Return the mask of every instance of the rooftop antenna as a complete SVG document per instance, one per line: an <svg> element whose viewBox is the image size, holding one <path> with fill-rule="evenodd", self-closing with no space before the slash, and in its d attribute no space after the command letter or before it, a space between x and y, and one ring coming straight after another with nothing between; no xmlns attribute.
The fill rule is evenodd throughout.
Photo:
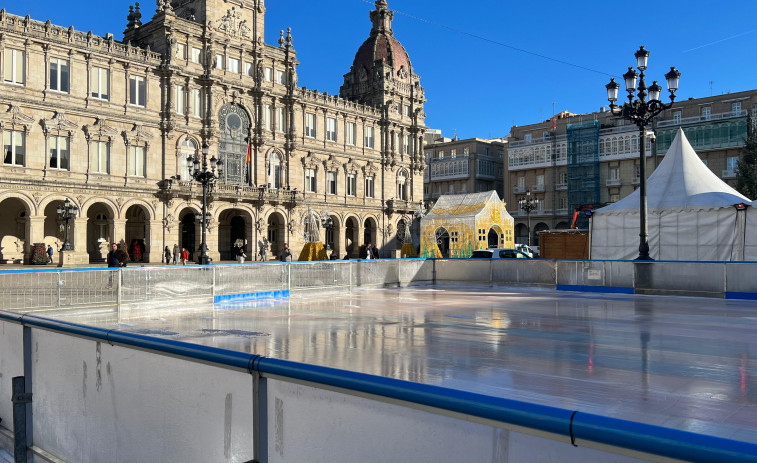
<svg viewBox="0 0 757 463"><path fill-rule="evenodd" d="M713 80L709 81L711 93L711 96L713 96L713 81L711 81Z"/></svg>
<svg viewBox="0 0 757 463"><path fill-rule="evenodd" d="M555 114L555 103L553 100L552 104L553 110L553 117Z"/></svg>

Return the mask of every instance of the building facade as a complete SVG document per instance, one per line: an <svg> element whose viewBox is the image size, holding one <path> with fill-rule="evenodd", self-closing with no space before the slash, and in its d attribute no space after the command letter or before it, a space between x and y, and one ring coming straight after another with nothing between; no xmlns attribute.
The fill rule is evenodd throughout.
<svg viewBox="0 0 757 463"><path fill-rule="evenodd" d="M427 169L424 174L424 199L430 207L441 195L473 193L496 191L501 199L503 198L504 190L503 178L504 174L505 139L488 140L476 138L459 140L442 137L440 131L427 130L425 152Z"/></svg>
<svg viewBox="0 0 757 463"><path fill-rule="evenodd" d="M578 115L565 112L541 123L512 128L509 139L505 192L508 211L515 219L516 243L528 242L529 222L532 243L538 245L538 231L570 228L575 207L587 205L599 206L618 201L638 188L640 181L639 128L603 109L595 113ZM682 128L693 147L705 164L725 182L736 187L736 170L747 133L747 116L757 114L757 90L740 92L677 102L669 109L660 114L647 130L646 142L647 177L651 174L667 152L678 128ZM528 214L519 208L518 201L528 192L540 201L537 208ZM579 217L579 225L586 228L588 219Z"/></svg>
<svg viewBox="0 0 757 463"><path fill-rule="evenodd" d="M385 0L376 0L369 37L358 50L338 96L297 86L298 60L291 31L281 32L277 45L264 44L265 1L229 2L222 0L157 0L155 12L145 13L137 4L129 9L123 41L64 28L0 11L0 123L5 151L0 178L0 232L4 254L21 253L28 263L34 243L63 240L63 222L55 211L67 199L79 209L68 228L76 262L101 261L110 243L123 240L147 262L160 262L163 249L177 244L194 254L200 249L202 185L192 180L188 156L222 159L224 172L209 195L208 255L216 261L231 259L237 245L256 255L262 246L274 257L288 242L296 255L305 242L305 221L315 213L328 227L319 234L340 255L356 256L360 245L368 241L386 251L397 247L396 229L411 218L423 196L424 91L404 48L392 34L392 14Z"/></svg>

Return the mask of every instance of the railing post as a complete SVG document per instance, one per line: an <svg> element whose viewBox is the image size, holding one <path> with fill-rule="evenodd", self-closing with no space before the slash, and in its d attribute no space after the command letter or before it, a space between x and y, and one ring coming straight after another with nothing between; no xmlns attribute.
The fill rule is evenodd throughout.
<svg viewBox="0 0 757 463"><path fill-rule="evenodd" d="M23 360L24 376L12 377L12 384L13 421L14 437L14 463L27 463L27 449L33 441L32 412L31 402L32 400L32 342L31 335L32 331L30 327L24 325L22 338L23 346Z"/></svg>
<svg viewBox="0 0 757 463"><path fill-rule="evenodd" d="M268 395L267 390L267 379L261 376L258 371L253 371L253 463L268 463L268 419L267 399Z"/></svg>
<svg viewBox="0 0 757 463"><path fill-rule="evenodd" d="M217 283L216 278L216 266L214 265L210 267L212 271L211 292L211 296L215 304L216 286ZM214 307L215 309L215 305L214 303Z"/></svg>
<svg viewBox="0 0 757 463"><path fill-rule="evenodd" d="M116 302L117 306L118 318L120 322L120 317L122 310L122 280L123 282L122 274L122 269L118 268L115 272L117 272L116 276L117 278L116 286L117 290L116 294L117 300Z"/></svg>
<svg viewBox="0 0 757 463"><path fill-rule="evenodd" d="M61 307L61 288L62 282L61 277L61 273L59 270L57 273L56 271L57 281L57 288L56 295L57 299L56 303L56 307L59 308Z"/></svg>
<svg viewBox="0 0 757 463"><path fill-rule="evenodd" d="M14 433L14 463L26 463L27 461L27 415L26 404L31 401L31 393L26 393L24 376L12 377L13 426Z"/></svg>

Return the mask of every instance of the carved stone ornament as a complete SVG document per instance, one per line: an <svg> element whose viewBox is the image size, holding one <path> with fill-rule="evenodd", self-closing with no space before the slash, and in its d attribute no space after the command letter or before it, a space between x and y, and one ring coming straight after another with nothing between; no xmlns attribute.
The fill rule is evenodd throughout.
<svg viewBox="0 0 757 463"><path fill-rule="evenodd" d="M52 133L67 133L69 137L72 137L77 126L76 124L68 120L63 112L57 111L52 119L46 119L42 120L42 128L46 136Z"/></svg>
<svg viewBox="0 0 757 463"><path fill-rule="evenodd" d="M41 198L42 195L38 192L34 192L33 194L32 192L32 197L36 205L39 205Z"/></svg>
<svg viewBox="0 0 757 463"><path fill-rule="evenodd" d="M122 207L125 200L121 197L117 197L119 198L116 198L116 202L120 208Z"/></svg>
<svg viewBox="0 0 757 463"><path fill-rule="evenodd" d="M173 216L174 215L168 214L163 220L163 225L165 229L170 233L171 229L175 227L177 222Z"/></svg>
<svg viewBox="0 0 757 463"><path fill-rule="evenodd" d="M225 34L231 37L251 38L251 29L247 24L247 20L243 19L241 15L237 12L235 7L232 7L224 16L219 19L220 23L216 30Z"/></svg>
<svg viewBox="0 0 757 463"><path fill-rule="evenodd" d="M368 176L372 176L376 174L377 170L376 166L371 162L370 161L362 168L364 175Z"/></svg>
<svg viewBox="0 0 757 463"><path fill-rule="evenodd" d="M324 167L325 167L327 171L336 171L340 167L339 163L335 157L334 155L330 155L328 159L324 162Z"/></svg>
<svg viewBox="0 0 757 463"><path fill-rule="evenodd" d="M308 152L308 155L303 157L302 160L303 166L306 168L311 168L316 169L321 162L320 158L316 155L311 152Z"/></svg>
<svg viewBox="0 0 757 463"><path fill-rule="evenodd" d="M7 129L12 129L23 128L24 132L29 133L30 130L34 122L34 118L30 116L23 114L17 105L10 104L8 110L4 113L0 114L0 127Z"/></svg>
<svg viewBox="0 0 757 463"><path fill-rule="evenodd" d="M350 158L347 163L343 164L343 168L346 173L355 173L359 170L359 166L356 164L352 158Z"/></svg>
<svg viewBox="0 0 757 463"><path fill-rule="evenodd" d="M138 124L135 124L131 131L123 131L122 135L127 145L133 145L144 144L149 147L149 141L155 137L153 135L143 129L142 125Z"/></svg>
<svg viewBox="0 0 757 463"><path fill-rule="evenodd" d="M156 10L156 14L164 13L167 14L172 14L174 13L172 5L170 0L156 0L157 9Z"/></svg>
<svg viewBox="0 0 757 463"><path fill-rule="evenodd" d="M97 118L94 124L84 126L83 129L87 141L94 139L100 139L98 140L106 139L110 142L118 133L117 129L108 125L107 121L101 118Z"/></svg>
<svg viewBox="0 0 757 463"><path fill-rule="evenodd" d="M408 75L407 71L404 66L401 66L397 74L400 79L405 79L409 76Z"/></svg>

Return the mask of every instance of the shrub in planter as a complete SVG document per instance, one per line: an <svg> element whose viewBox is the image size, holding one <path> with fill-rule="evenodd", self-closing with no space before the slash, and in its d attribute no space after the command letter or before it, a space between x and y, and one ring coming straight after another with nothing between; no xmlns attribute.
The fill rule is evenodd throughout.
<svg viewBox="0 0 757 463"><path fill-rule="evenodd" d="M34 243L33 245L31 261L32 264L47 264L49 260L48 257L46 244L42 243Z"/></svg>

